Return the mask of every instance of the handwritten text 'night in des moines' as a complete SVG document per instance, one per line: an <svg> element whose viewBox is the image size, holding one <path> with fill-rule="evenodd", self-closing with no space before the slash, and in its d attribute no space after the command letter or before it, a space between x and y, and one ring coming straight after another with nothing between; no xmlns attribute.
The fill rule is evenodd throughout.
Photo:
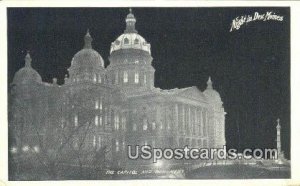
<svg viewBox="0 0 300 186"><path fill-rule="evenodd" d="M283 21L283 16L276 15L274 12L270 11L263 14L256 12L252 15L247 15L239 16L232 20L231 29L230 27L230 32L234 31L235 30L239 30L242 25L246 23L248 23L254 21L268 21L272 20L277 21Z"/></svg>

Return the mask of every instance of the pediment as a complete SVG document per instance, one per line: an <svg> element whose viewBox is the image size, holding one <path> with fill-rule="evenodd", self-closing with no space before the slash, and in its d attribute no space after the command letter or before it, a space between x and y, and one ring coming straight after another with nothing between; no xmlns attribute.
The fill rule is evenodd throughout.
<svg viewBox="0 0 300 186"><path fill-rule="evenodd" d="M205 100L205 98L204 94L195 86L191 87L189 87L179 91L177 94L178 96L192 99L199 100Z"/></svg>

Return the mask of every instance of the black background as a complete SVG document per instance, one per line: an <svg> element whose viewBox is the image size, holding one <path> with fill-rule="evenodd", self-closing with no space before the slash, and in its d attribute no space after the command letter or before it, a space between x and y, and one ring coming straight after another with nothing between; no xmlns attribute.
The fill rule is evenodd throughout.
<svg viewBox="0 0 300 186"><path fill-rule="evenodd" d="M204 91L209 74L212 78L213 86L221 95L226 113L226 138L227 146L241 149L246 148L276 148L276 119L280 117L282 128L282 147L288 157L290 157L290 8L261 8L133 8L133 12L137 20L136 27L140 34L151 44L153 60L153 65L156 70L155 75L155 86L165 89L188 87L195 85ZM54 77L58 77L58 83L63 83L63 79L71 62L73 55L83 47L83 38L88 27L94 40L93 46L104 58L106 67L109 63L108 59L110 45L125 29L125 19L129 8L8 8L8 83L12 83L13 74L24 65L24 58L28 49L33 59L32 66L41 74L43 81L51 82ZM238 16L247 15L252 15L256 12L261 14L271 11L284 17L284 21L256 21L245 24L238 30L229 33L232 20Z"/></svg>

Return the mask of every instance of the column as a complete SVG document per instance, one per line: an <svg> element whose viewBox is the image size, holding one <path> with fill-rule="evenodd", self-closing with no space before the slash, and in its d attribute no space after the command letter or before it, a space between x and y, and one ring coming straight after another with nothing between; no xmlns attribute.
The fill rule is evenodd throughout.
<svg viewBox="0 0 300 186"><path fill-rule="evenodd" d="M179 128L178 127L178 122L179 116L178 109L178 105L179 104L175 103L175 111L174 109L175 114L174 112L175 122L174 130L177 134Z"/></svg>

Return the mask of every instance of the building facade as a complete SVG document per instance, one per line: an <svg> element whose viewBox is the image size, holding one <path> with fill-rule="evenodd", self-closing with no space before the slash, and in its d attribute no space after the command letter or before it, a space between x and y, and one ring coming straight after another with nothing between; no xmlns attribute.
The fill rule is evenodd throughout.
<svg viewBox="0 0 300 186"><path fill-rule="evenodd" d="M183 147L187 145L191 147L223 147L225 143L225 113L220 96L214 88L210 77L207 82L207 88L202 92L196 86L179 89L163 90L154 86L154 74L155 70L152 66L151 46L135 29L136 20L131 11L126 18L126 28L123 34L111 43L110 54L108 67L104 68L104 62L100 54L92 48L92 38L88 31L84 38L84 48L74 55L63 85L58 85L54 77L53 83L43 82L41 77L31 66L31 58L28 53L25 58L25 66L16 73L10 86L9 109L9 119L10 147L14 153L20 152L33 151L37 153L44 152L52 157L62 154L65 159L73 159L74 163L82 157L88 157L85 162L93 164L103 160L120 167L128 162L127 145L140 145L147 144L153 147ZM60 161L65 161L62 157Z"/></svg>

